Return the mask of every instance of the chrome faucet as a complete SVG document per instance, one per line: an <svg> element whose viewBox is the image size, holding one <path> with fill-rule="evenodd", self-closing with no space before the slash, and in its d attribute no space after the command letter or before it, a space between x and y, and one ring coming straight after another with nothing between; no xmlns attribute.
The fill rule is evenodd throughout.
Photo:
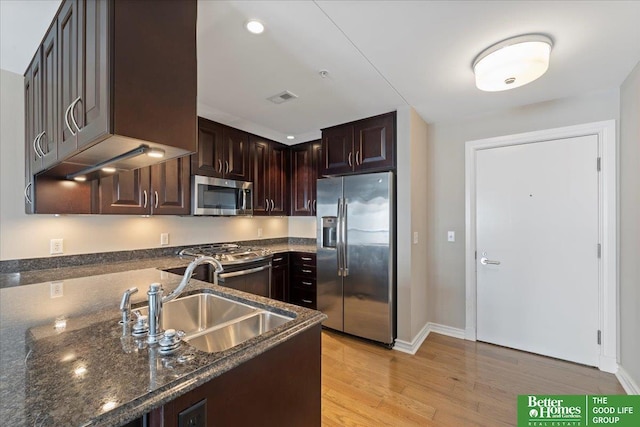
<svg viewBox="0 0 640 427"><path fill-rule="evenodd" d="M120 309L122 314L122 321L123 325L127 325L131 318L131 300L130 302L131 295L138 292L138 290L135 286L131 288L126 290L123 295L120 305Z"/></svg>
<svg viewBox="0 0 640 427"><path fill-rule="evenodd" d="M162 336L162 310L163 304L177 298L183 292L192 276L195 268L202 264L207 263L215 267L214 278L214 284L217 284L217 277L223 268L220 262L214 258L209 256L200 256L193 260L187 267L180 283L176 289L166 296L163 296L163 289L159 283L152 283L147 293L148 297L149 323L149 330L147 342L151 343L157 343Z"/></svg>

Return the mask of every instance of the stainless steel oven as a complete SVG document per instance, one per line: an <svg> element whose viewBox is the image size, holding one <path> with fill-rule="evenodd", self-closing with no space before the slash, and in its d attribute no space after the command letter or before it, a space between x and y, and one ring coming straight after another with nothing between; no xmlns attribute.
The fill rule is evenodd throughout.
<svg viewBox="0 0 640 427"><path fill-rule="evenodd" d="M216 273L210 268L208 281L219 285L262 296L271 297L271 285L272 253L266 249L242 246L235 244L215 244L184 249L180 252L180 256L211 256L219 260L222 265L223 269L220 273Z"/></svg>

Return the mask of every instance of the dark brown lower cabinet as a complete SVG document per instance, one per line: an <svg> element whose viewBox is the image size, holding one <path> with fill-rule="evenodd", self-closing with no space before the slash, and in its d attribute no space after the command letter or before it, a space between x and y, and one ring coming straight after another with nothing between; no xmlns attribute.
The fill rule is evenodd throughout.
<svg viewBox="0 0 640 427"><path fill-rule="evenodd" d="M264 427L299 426L312 427L321 425L321 325L316 325L214 379L166 404L161 410L150 412L150 425L159 425L164 420L164 427L199 426L259 426Z"/></svg>
<svg viewBox="0 0 640 427"><path fill-rule="evenodd" d="M289 301L289 253L277 253L273 255L272 264L271 289L271 298L274 299L285 302Z"/></svg>
<svg viewBox="0 0 640 427"><path fill-rule="evenodd" d="M316 270L316 253L294 252L290 254L291 260L290 298L289 302L293 304L299 305L307 308L316 309L317 305Z"/></svg>

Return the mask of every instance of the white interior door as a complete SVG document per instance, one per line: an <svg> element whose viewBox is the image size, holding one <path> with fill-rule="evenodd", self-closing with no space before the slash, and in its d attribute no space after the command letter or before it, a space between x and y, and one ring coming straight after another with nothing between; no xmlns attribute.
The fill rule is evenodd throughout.
<svg viewBox="0 0 640 427"><path fill-rule="evenodd" d="M599 349L597 339L599 321L598 196L598 175L596 164L598 153L598 136L592 135L480 150L476 153L476 222L477 338L483 341L594 366L598 365Z"/></svg>

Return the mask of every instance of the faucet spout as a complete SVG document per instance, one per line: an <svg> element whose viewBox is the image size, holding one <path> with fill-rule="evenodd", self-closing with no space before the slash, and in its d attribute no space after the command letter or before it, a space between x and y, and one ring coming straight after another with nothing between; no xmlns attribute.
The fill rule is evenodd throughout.
<svg viewBox="0 0 640 427"><path fill-rule="evenodd" d="M162 302L165 303L178 297L183 292L192 276L195 268L202 264L208 263L215 268L214 276L214 284L217 284L217 279L218 273L222 272L223 268L220 262L215 258L208 256L201 256L194 259L187 267L180 283L176 289L166 296L162 298Z"/></svg>

